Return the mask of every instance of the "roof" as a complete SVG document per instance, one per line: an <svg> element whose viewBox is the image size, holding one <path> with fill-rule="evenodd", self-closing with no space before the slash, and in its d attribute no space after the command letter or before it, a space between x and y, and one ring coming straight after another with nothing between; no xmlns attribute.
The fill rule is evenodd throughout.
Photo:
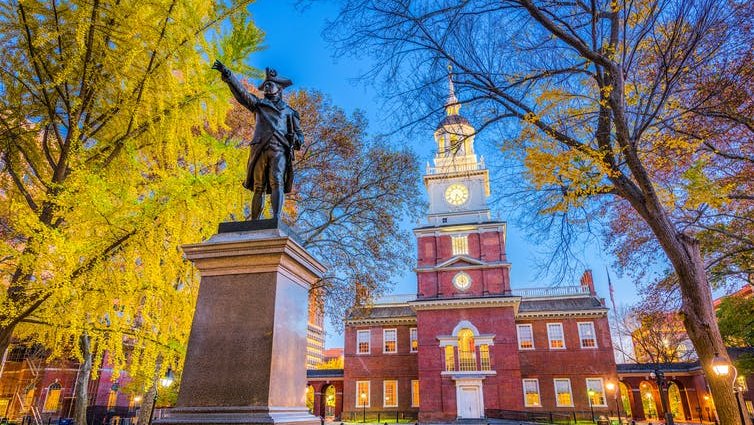
<svg viewBox="0 0 754 425"><path fill-rule="evenodd" d="M607 310L599 298L592 296L579 296L575 297L557 297L532 299L522 298L519 307L518 313L557 312L572 312L602 310ZM415 317L416 313L410 305L403 303L379 304L375 304L368 306L350 309L345 320L367 320Z"/></svg>
<svg viewBox="0 0 754 425"><path fill-rule="evenodd" d="M344 376L344 369L307 369L307 379L318 378L335 378Z"/></svg>
<svg viewBox="0 0 754 425"><path fill-rule="evenodd" d="M386 306L376 305L357 308L349 309L345 320L383 319L402 317L415 317L415 312L409 305L388 305Z"/></svg>
<svg viewBox="0 0 754 425"><path fill-rule="evenodd" d="M647 373L657 369L667 372L687 372L702 369L699 360L691 362L677 362L661 363L657 364L653 363L632 363L616 364L617 373ZM726 349L730 358L734 361L744 354L754 355L754 347L727 347Z"/></svg>
<svg viewBox="0 0 754 425"><path fill-rule="evenodd" d="M618 373L648 373L658 369L664 372L688 372L692 370L699 369L700 365L698 361L693 362L685 362L663 363L658 364L652 363L633 363L617 364L616 367Z"/></svg>
<svg viewBox="0 0 754 425"><path fill-rule="evenodd" d="M562 311L592 310L606 308L597 297L590 296L586 297L556 298L529 300L523 297L519 309L519 313L527 312Z"/></svg>
<svg viewBox="0 0 754 425"><path fill-rule="evenodd" d="M343 355L344 353L344 349L342 348L329 348L324 350L323 351L323 356L326 357L338 357Z"/></svg>
<svg viewBox="0 0 754 425"><path fill-rule="evenodd" d="M471 127L471 123L467 119L460 115L446 115L442 121L438 124L437 129L441 129L443 127L447 125L452 125L461 124L466 125Z"/></svg>

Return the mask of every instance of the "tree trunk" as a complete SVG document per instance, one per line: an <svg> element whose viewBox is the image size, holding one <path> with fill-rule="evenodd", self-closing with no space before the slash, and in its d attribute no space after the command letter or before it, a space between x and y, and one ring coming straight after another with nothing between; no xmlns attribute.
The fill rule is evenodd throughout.
<svg viewBox="0 0 754 425"><path fill-rule="evenodd" d="M5 353L10 346L12 335L15 328L15 324L10 326L0 326L0 353Z"/></svg>
<svg viewBox="0 0 754 425"><path fill-rule="evenodd" d="M682 302L681 313L685 328L694 346L710 387L716 410L722 424L742 425L733 389L733 376L719 377L712 371L711 363L716 354L728 359L728 355L718 328L712 300L711 290L697 240L685 234L674 231L671 237L658 237L673 266L679 281Z"/></svg>
<svg viewBox="0 0 754 425"><path fill-rule="evenodd" d="M152 384L144 395L142 400L141 409L140 407L137 423L140 425L150 425L150 418L157 400L157 385L159 381L159 373L161 369L162 356L158 355L155 364L155 372L153 377Z"/></svg>
<svg viewBox="0 0 754 425"><path fill-rule="evenodd" d="M74 397L75 397L74 421L78 425L87 425L88 391L88 384L90 379L93 359L91 348L91 338L85 333L79 337L79 346L82 354L83 360L79 368L76 380Z"/></svg>
<svg viewBox="0 0 754 425"><path fill-rule="evenodd" d="M141 406L139 412L137 423L139 425L150 425L149 422L151 413L154 407L153 406L156 401L156 395L157 389L156 384L152 384L147 391L143 396Z"/></svg>

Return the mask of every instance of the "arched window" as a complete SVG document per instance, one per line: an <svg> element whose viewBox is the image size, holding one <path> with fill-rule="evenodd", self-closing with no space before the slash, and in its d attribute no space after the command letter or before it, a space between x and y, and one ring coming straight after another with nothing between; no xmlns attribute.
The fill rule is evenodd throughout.
<svg viewBox="0 0 754 425"><path fill-rule="evenodd" d="M629 397L629 392L628 388L625 383L619 381L619 385L621 394L621 399L623 403L623 409L627 416L633 416L632 414L631 403Z"/></svg>
<svg viewBox="0 0 754 425"><path fill-rule="evenodd" d="M669 409L675 418L682 420L686 418L683 412L682 400L680 391L678 385L675 383L670 383L668 389L668 393Z"/></svg>
<svg viewBox="0 0 754 425"><path fill-rule="evenodd" d="M306 404L307 408L309 411L309 413L313 413L314 401L314 389L312 385L310 385L306 387Z"/></svg>
<svg viewBox="0 0 754 425"><path fill-rule="evenodd" d="M48 387L48 389L43 408L43 412L56 412L58 409L62 387L57 381Z"/></svg>
<svg viewBox="0 0 754 425"><path fill-rule="evenodd" d="M458 331L458 345L459 367L461 371L473 371L477 370L475 350L474 335L470 329L465 328Z"/></svg>
<svg viewBox="0 0 754 425"><path fill-rule="evenodd" d="M646 382L642 382L640 386L640 392L642 404L646 419L658 418L657 404L654 397L652 385Z"/></svg>

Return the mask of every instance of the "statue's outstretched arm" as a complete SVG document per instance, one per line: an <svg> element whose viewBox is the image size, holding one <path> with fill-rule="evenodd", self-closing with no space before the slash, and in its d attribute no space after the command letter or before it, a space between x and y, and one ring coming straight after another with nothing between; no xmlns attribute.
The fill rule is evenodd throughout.
<svg viewBox="0 0 754 425"><path fill-rule="evenodd" d="M255 109L259 100L256 96L249 92L245 88L223 63L216 60L212 67L212 68L221 72L222 79L229 87L236 100L241 104L251 110Z"/></svg>

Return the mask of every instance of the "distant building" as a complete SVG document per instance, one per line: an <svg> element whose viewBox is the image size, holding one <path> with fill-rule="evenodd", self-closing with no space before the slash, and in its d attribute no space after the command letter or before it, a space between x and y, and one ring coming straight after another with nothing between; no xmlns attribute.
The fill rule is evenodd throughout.
<svg viewBox="0 0 754 425"><path fill-rule="evenodd" d="M80 363L72 360L49 360L47 351L39 345L26 346L17 344L9 350L2 364L0 379L0 414L11 421L19 423L24 420L29 424L43 425L61 418L72 417L74 410L74 392ZM122 373L118 379L113 379L112 369L106 366L101 368L96 378L89 381L88 385L89 403L87 418L89 424L118 423L127 423L137 414L140 404L137 399L122 390L129 381L127 374Z"/></svg>
<svg viewBox="0 0 754 425"><path fill-rule="evenodd" d="M323 360L325 363L331 361L335 360L339 360L343 358L344 352L343 348L331 348L324 350L323 356L324 356Z"/></svg>
<svg viewBox="0 0 754 425"><path fill-rule="evenodd" d="M316 290L311 290L309 298L309 310L307 334L307 345L306 368L311 370L324 361L324 346L325 342L324 319L324 311L322 307L322 301L320 296L320 292Z"/></svg>

